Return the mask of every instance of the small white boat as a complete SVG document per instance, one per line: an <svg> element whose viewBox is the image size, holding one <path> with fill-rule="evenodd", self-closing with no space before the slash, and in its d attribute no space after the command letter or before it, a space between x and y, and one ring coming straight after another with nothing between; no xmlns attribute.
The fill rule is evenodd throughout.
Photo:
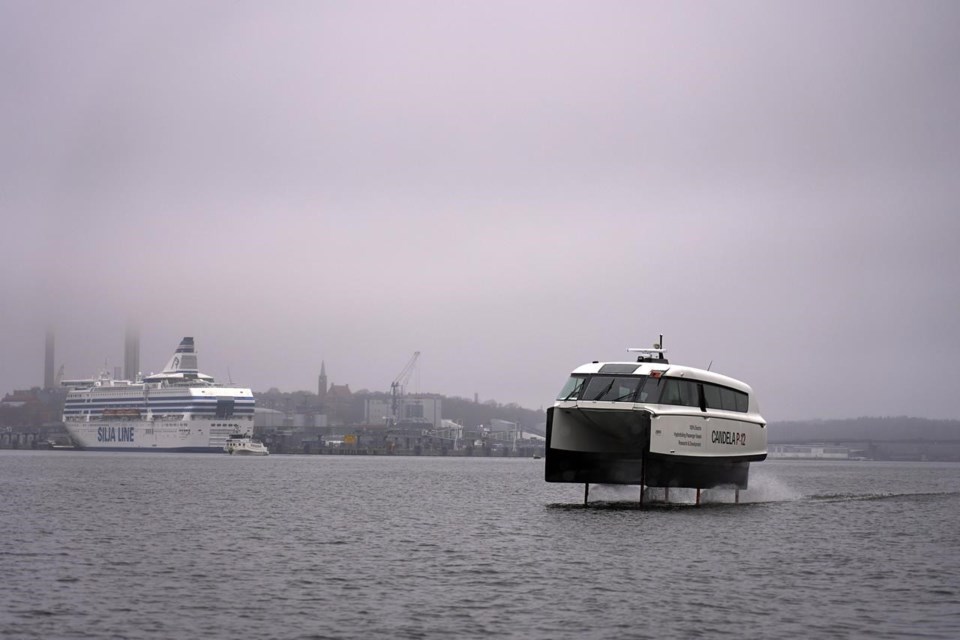
<svg viewBox="0 0 960 640"><path fill-rule="evenodd" d="M261 442L253 439L248 435L235 434L228 437L224 447L224 451L232 455L269 456L268 448Z"/></svg>

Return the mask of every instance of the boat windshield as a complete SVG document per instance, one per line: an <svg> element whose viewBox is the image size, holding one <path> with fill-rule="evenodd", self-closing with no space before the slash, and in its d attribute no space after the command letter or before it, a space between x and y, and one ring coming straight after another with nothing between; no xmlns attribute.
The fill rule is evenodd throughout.
<svg viewBox="0 0 960 640"><path fill-rule="evenodd" d="M558 396L557 401L576 400L612 402L627 402L656 403L660 393L660 379L646 376L626 376L594 375L592 376L574 376L569 379Z"/></svg>
<svg viewBox="0 0 960 640"><path fill-rule="evenodd" d="M557 397L558 401L570 400L575 399L579 396L584 384L587 379L585 376L574 376L569 379L561 390Z"/></svg>
<svg viewBox="0 0 960 640"><path fill-rule="evenodd" d="M633 402L637 391L641 386L646 376L610 376L599 375L591 377L581 398L588 401L625 402Z"/></svg>

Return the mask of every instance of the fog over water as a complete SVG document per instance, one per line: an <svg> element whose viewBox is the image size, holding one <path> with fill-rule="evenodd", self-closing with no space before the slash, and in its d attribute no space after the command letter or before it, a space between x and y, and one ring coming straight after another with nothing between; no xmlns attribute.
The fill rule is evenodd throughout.
<svg viewBox="0 0 960 640"><path fill-rule="evenodd" d="M56 327L56 363L72 378L121 365L126 318L140 319L143 370L160 369L182 335L195 335L204 371L260 389L314 389L322 360L332 383L385 391L414 351L422 351L418 390L547 406L571 368L587 360L621 358L627 346L649 346L663 332L671 360L727 373L753 384L768 420L889 415L954 418L960 319L960 179L960 5L949 2L741 3L391 2L235 2L79 3L0 1L0 306L0 393L43 383L43 327Z"/></svg>

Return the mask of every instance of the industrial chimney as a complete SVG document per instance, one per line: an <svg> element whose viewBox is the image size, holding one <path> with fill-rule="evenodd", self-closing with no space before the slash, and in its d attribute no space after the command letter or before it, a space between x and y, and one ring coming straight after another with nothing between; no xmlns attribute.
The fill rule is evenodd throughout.
<svg viewBox="0 0 960 640"><path fill-rule="evenodd" d="M47 390L53 389L54 385L54 352L55 340L53 328L48 328L46 332L45 343L44 381L44 389Z"/></svg>
<svg viewBox="0 0 960 640"><path fill-rule="evenodd" d="M139 326L132 320L128 320L126 327L124 354L124 376L126 380L135 381L139 372L139 361L140 349Z"/></svg>

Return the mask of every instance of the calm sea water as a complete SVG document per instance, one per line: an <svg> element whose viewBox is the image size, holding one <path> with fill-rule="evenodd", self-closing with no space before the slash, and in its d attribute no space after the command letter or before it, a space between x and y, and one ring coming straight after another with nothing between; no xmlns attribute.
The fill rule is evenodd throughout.
<svg viewBox="0 0 960 640"><path fill-rule="evenodd" d="M201 455L2 451L0 455L0 636L16 638L633 638L960 637L960 464L766 462L753 465L750 489L735 506L730 492L706 492L704 506L693 507L693 491L671 491L672 504L638 510L636 488L591 486L591 505L582 506L582 486L543 483L543 462L529 459L477 459L273 456L263 459Z"/></svg>

